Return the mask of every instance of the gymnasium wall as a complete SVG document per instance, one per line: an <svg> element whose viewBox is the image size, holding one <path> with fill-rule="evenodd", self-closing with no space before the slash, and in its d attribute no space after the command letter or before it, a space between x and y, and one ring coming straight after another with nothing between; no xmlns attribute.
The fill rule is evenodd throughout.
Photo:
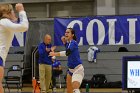
<svg viewBox="0 0 140 93"><path fill-rule="evenodd" d="M140 45L104 45L96 46L102 51L97 54L97 63L89 63L87 59L87 49L90 47L87 45L85 46L79 46L80 50L81 60L82 58L85 69L85 79L91 79L92 75L95 74L105 74L109 82L110 81L120 81L122 77L122 57L125 56L131 56L140 55ZM26 54L30 54L32 46L37 45L41 42L43 38L46 33L50 34L52 37L53 39L53 28L54 30L53 23L53 18L52 20L34 21L30 21L30 28L28 33L27 38L29 38L26 45ZM67 68L67 58L65 57L58 57L56 58L62 62L63 69L64 67L64 72L66 72ZM118 52L119 48L120 47L125 47L130 51L128 52ZM64 50L64 47L62 46L58 46L60 47L57 47L56 51ZM30 59L31 55L26 55L26 61L30 63L30 61L28 61ZM65 73L63 73L63 76L65 76ZM52 41L53 43L53 40Z"/></svg>
<svg viewBox="0 0 140 93"><path fill-rule="evenodd" d="M24 3L30 22L30 27L28 33L27 31L27 36L25 50L25 67L31 67L31 55L32 47L37 45L41 42L43 38L46 33L51 34L52 38L53 38L54 29L53 24L53 17L77 17L84 16L105 15L117 15L136 14L140 14L140 1L138 0L74 0L29 0L21 0L0 0L3 2L12 2L13 4L19 1ZM80 46L81 58L82 58L85 69L85 76L86 80L91 78L93 74L106 74L108 81L116 81L121 80L122 72L122 56L131 55L139 55L140 53L140 45L122 45L128 48L129 52L125 53L117 52L120 46L108 46L102 45L104 46L98 46L101 50L101 52L97 54L97 63L89 63L87 60L87 50L90 46ZM57 59L61 60L65 71L66 71L66 58L60 57ZM57 50L63 50L64 48L59 46ZM65 74L64 72L63 77Z"/></svg>

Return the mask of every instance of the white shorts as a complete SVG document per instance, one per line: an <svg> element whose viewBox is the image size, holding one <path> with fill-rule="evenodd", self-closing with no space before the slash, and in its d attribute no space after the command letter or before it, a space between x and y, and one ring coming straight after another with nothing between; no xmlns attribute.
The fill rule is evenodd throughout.
<svg viewBox="0 0 140 93"><path fill-rule="evenodd" d="M81 84L84 77L84 69L82 65L78 66L80 67L73 69L75 70L69 69L69 71L73 73L72 78L72 82L77 81Z"/></svg>

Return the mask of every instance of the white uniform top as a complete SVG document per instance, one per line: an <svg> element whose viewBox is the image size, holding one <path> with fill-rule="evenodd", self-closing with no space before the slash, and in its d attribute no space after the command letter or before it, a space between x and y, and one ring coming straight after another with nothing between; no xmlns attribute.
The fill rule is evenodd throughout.
<svg viewBox="0 0 140 93"><path fill-rule="evenodd" d="M88 48L90 49L86 50L88 51L88 61L91 62L96 62L96 56L98 51L99 53L99 48L95 47L96 46L92 46Z"/></svg>
<svg viewBox="0 0 140 93"><path fill-rule="evenodd" d="M9 20L10 19L5 18L1 19L0 22L0 56L3 60L3 63L5 67L5 62L9 49L11 45L12 39L13 41L14 33L15 32L24 32L28 30L29 25L28 20L26 14L26 12L25 11L21 11L20 13L19 11L19 15L20 23L16 24L18 23L14 23Z"/></svg>

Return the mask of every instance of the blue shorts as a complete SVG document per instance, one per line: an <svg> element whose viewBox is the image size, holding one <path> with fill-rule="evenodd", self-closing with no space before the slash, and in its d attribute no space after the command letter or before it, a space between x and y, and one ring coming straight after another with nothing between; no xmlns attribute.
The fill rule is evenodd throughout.
<svg viewBox="0 0 140 93"><path fill-rule="evenodd" d="M0 66L3 66L3 61L1 57L0 58Z"/></svg>
<svg viewBox="0 0 140 93"><path fill-rule="evenodd" d="M74 74L68 70L67 69L67 74L69 74L71 76Z"/></svg>

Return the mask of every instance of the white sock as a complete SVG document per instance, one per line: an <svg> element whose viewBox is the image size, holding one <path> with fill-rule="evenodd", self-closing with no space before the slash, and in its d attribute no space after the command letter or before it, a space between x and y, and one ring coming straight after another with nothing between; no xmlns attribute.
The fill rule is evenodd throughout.
<svg viewBox="0 0 140 93"><path fill-rule="evenodd" d="M75 89L74 88L73 93L80 93L80 90L79 89Z"/></svg>

